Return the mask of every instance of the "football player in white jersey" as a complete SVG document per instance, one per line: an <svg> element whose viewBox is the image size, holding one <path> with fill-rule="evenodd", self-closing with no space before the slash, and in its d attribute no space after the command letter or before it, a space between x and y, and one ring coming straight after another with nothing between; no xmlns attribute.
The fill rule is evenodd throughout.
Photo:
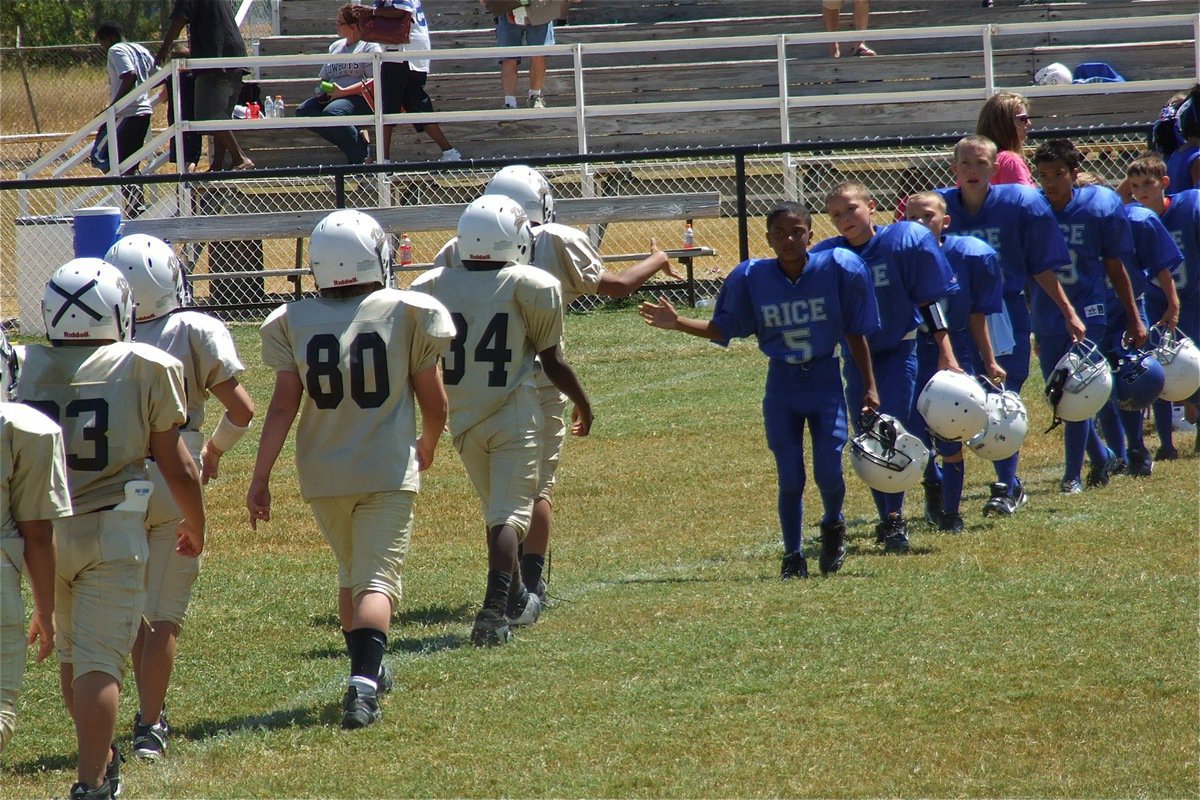
<svg viewBox="0 0 1200 800"><path fill-rule="evenodd" d="M17 365L15 352L0 331L0 753L6 746L15 731L16 703L23 680L26 645L38 642L37 661L41 662L53 649L54 576L55 562L52 520L71 514L61 429L38 411L8 400L16 379ZM24 606L21 590L21 572L28 574L33 603L28 636L24 633Z"/></svg>
<svg viewBox="0 0 1200 800"><path fill-rule="evenodd" d="M270 474L297 414L296 465L301 490L338 562L338 613L350 660L350 675L343 701L343 728L358 729L380 720L379 698L391 688L393 679L383 660L392 613L402 600L402 570L412 532L413 502L419 486L419 471L429 468L447 416L447 401L438 362L455 331L448 311L429 295L390 288L392 255L385 233L374 219L356 210L339 210L325 217L312 232L310 248L311 268L321 296L278 307L261 326L263 363L276 372L275 386L263 426L247 503L251 528L271 518ZM422 426L417 437L414 405L420 405Z"/></svg>
<svg viewBox="0 0 1200 800"><path fill-rule="evenodd" d="M201 312L180 310L186 301L183 269L171 246L159 239L140 233L118 239L104 258L120 270L133 289L135 316L133 341L152 345L172 355L183 364L187 416L179 434L200 468L202 484L218 477L220 456L243 437L253 416L253 402L237 378L244 370L227 327L219 320ZM175 660L178 637L200 567L200 560L175 553L174 532L181 516L154 461L146 462L155 490L150 497L148 515L150 555L146 572L146 606L133 651L133 664L140 705L133 724L134 755L149 761L164 757L170 730L165 711L165 698ZM226 409L206 442L203 432L206 400L210 392Z"/></svg>
<svg viewBox="0 0 1200 800"><path fill-rule="evenodd" d="M529 219L533 235L532 256L529 263L551 274L561 282L564 310L580 296L595 295L617 299L629 296L659 271L673 279L683 279L672 268L669 260L652 238L649 258L618 272L606 271L602 257L585 232L554 222L554 199L550 183L539 171L524 165L510 165L497 172L485 189L485 195L505 195L520 203ZM543 571L553 520L553 491L566 432L566 397L554 386L541 369L536 368L535 377L543 421L539 429L539 460L538 483L529 531L522 545L521 570L524 584L544 601L546 590ZM457 239L451 239L434 258L434 266L462 268Z"/></svg>
<svg viewBox="0 0 1200 800"><path fill-rule="evenodd" d="M481 500L487 531L489 571L483 608L476 617L471 640L477 645L496 645L511 638L510 624L532 624L540 613L541 601L536 593L524 590L518 563L518 546L529 529L538 476L538 431L543 423L534 380L535 357L549 380L574 403L572 434L586 436L593 422L590 401L562 353L563 297L559 281L544 271L527 265L532 239L526 213L517 201L501 195L485 195L469 205L458 223L458 247L464 269L436 267L415 280L412 288L429 293L445 304L454 318L456 334L445 362L444 377L450 402L450 434Z"/></svg>
<svg viewBox="0 0 1200 800"><path fill-rule="evenodd" d="M43 296L43 314L50 345L26 346L15 393L18 400L39 410L61 425L66 449L67 478L74 514L53 523L57 548L55 626L63 697L75 723L79 755L77 783L71 789L71 800L98 800L116 794L120 757L112 743L125 665L139 626L145 598L145 566L148 553L146 511L146 452L150 452L183 515L176 532L176 551L197 558L203 549L205 524L199 472L178 433L185 420L184 382L181 362L155 347L129 341L133 320L132 292L119 270L98 258L72 259L52 274Z"/></svg>

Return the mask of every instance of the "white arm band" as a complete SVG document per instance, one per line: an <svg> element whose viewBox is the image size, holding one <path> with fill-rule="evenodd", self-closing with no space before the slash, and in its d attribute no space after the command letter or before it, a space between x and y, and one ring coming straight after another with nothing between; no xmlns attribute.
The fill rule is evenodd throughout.
<svg viewBox="0 0 1200 800"><path fill-rule="evenodd" d="M210 438L213 445L223 453L231 449L245 434L249 429L250 425L243 427L237 426L231 422L227 415L223 414L220 419Z"/></svg>

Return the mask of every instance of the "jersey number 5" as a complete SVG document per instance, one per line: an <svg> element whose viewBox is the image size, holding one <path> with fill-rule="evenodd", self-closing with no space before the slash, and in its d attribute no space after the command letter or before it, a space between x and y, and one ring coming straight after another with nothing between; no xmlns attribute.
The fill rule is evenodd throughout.
<svg viewBox="0 0 1200 800"><path fill-rule="evenodd" d="M473 352L473 361L492 365L488 373L488 387L503 387L507 385L507 367L513 356L512 350L508 348L508 313L496 313L487 324ZM466 345L469 329L465 318L461 313L451 312L457 332L450 345L449 355L444 361L444 383L455 386L462 381L467 371Z"/></svg>

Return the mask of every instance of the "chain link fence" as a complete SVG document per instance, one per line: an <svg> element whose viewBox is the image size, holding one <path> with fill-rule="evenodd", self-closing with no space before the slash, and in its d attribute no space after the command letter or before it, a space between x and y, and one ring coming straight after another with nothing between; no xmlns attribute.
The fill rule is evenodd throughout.
<svg viewBox="0 0 1200 800"><path fill-rule="evenodd" d="M765 215L779 200L799 199L813 209L816 240L836 233L822 211L826 192L841 181L858 180L867 185L878 203L877 223L893 221L899 201L912 192L951 184L950 154L956 135L903 142L858 142L766 148L614 157L539 162L559 198L610 197L715 192L722 198L720 218L694 220L695 244L712 248L716 255L695 260L696 296L712 297L745 246L751 256L770 255L765 243ZM0 248L6 254L0 286L0 321L29 335L42 332L38 305L47 274L73 256L71 218L51 214L51 209L120 202L120 186L110 179L102 186L55 185L48 188L21 188L32 184L8 183L0 193ZM258 238L248 229L244 240L176 245L190 275L195 306L221 305L226 319L260 321L269 306L315 290L309 276L236 277L246 271L302 269L307 263L306 240ZM314 169L310 175L242 180L195 181L188 189L172 180L146 185L147 219L180 215L180 204L197 219L256 213L330 210L338 206L337 177ZM342 167L346 207L413 206L468 203L479 195L497 166L467 167L396 173L357 173ZM608 265L615 271L629 265L632 254L647 253L652 237L665 249L681 248L685 220L593 224L585 228L605 257L622 256ZM1131 130L1040 132L1041 139L1069 135L1086 155L1085 169L1114 186L1123 178L1125 167L1145 146L1143 131ZM429 262L454 231L450 229L410 232L415 262ZM605 301L586 297L577 308L590 310ZM396 282L406 287L417 272L400 272ZM740 186L738 160L743 160L744 183ZM741 241L743 201L746 242ZM687 296L675 286L677 300Z"/></svg>

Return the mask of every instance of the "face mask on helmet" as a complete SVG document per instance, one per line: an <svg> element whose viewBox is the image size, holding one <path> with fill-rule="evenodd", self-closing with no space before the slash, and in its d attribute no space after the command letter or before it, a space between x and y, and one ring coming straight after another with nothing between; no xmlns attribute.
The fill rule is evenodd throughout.
<svg viewBox="0 0 1200 800"><path fill-rule="evenodd" d="M95 341L100 340L129 341L132 335L133 315L133 297L131 288L119 269L99 258L80 258L68 262L53 273L47 283L43 297L42 310L48 338L52 341Z"/></svg>
<svg viewBox="0 0 1200 800"><path fill-rule="evenodd" d="M1161 364L1151 353L1139 350L1126 353L1118 360L1114 378L1118 407L1127 411L1139 411L1150 407L1160 396L1165 385L1165 372Z"/></svg>
<svg viewBox="0 0 1200 800"><path fill-rule="evenodd" d="M982 431L969 439L966 444L972 452L987 460L998 461L1009 458L1020 450L1028 431L1028 417L1027 410L1018 393L1010 390L997 390L981 381L987 393L985 401L987 421Z"/></svg>
<svg viewBox="0 0 1200 800"><path fill-rule="evenodd" d="M316 225L310 239L310 266L318 289L379 283L386 287L391 285L392 250L387 235L375 219L357 210L344 209L330 213Z"/></svg>
<svg viewBox="0 0 1200 800"><path fill-rule="evenodd" d="M554 221L554 200L551 186L547 180L539 171L523 165L510 165L497 172L484 190L484 195L502 195L514 199L521 205L532 224L546 224Z"/></svg>
<svg viewBox="0 0 1200 800"><path fill-rule="evenodd" d="M1084 421L1095 415L1109 399L1113 386L1112 373L1107 361L1093 342L1088 339L1072 344L1056 364L1046 384L1045 395L1053 410L1055 421L1051 429L1061 421L1074 422Z"/></svg>
<svg viewBox="0 0 1200 800"><path fill-rule="evenodd" d="M965 441L980 432L987 420L984 389L972 378L964 374L947 370L941 370L934 374L922 390L918 398L917 407L930 431L938 438L949 441Z"/></svg>
<svg viewBox="0 0 1200 800"><path fill-rule="evenodd" d="M460 218L457 229L459 254L463 261L471 261L528 263L532 248L532 236L527 217L521 205L510 197L499 195L484 195L470 204Z"/></svg>
<svg viewBox="0 0 1200 800"><path fill-rule="evenodd" d="M1190 338L1178 330L1172 331L1164 326L1155 325L1150 331L1150 340L1151 352L1163 368L1164 374L1164 385L1159 398L1172 402L1183 402L1200 390L1200 350Z"/></svg>
<svg viewBox="0 0 1200 800"><path fill-rule="evenodd" d="M902 492L915 487L921 481L929 456L928 449L917 437L907 432L899 421L892 416L869 411L862 416L863 431L850 441L851 465L858 477L872 489L892 493Z"/></svg>
<svg viewBox="0 0 1200 800"><path fill-rule="evenodd" d="M168 314L186 304L186 290L184 274L181 262L167 243L155 237L143 234L133 234L121 238L110 248L104 259L118 268L127 279L134 294L135 318L138 322L148 321Z"/></svg>

